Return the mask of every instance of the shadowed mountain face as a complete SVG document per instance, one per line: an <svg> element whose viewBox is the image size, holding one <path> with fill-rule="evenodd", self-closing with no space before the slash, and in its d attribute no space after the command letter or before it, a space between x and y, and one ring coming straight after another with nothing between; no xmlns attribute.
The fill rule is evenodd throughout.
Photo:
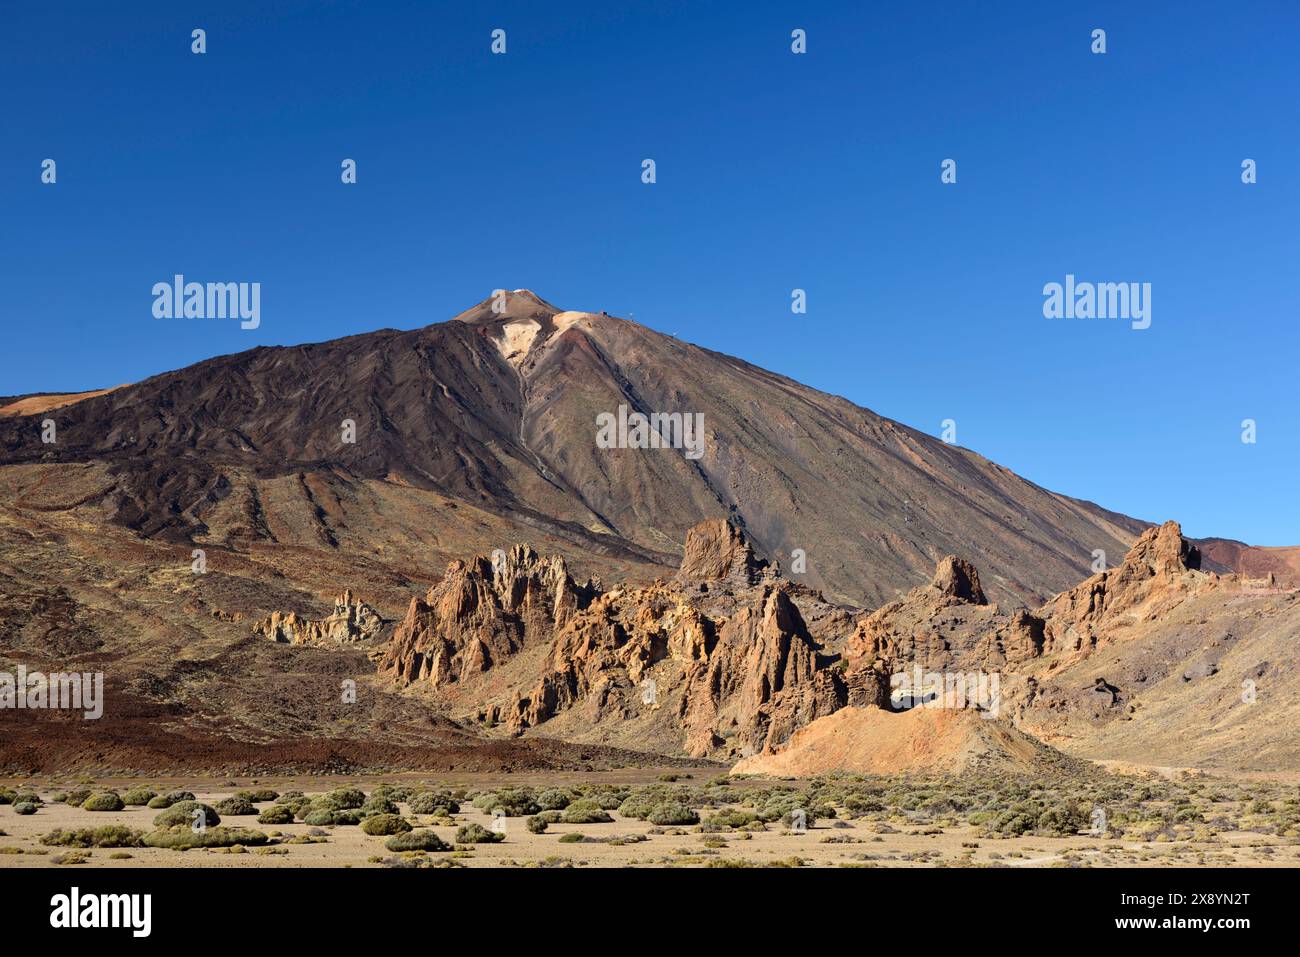
<svg viewBox="0 0 1300 957"><path fill-rule="evenodd" d="M240 547L271 543L383 553L400 525L412 532L458 504L493 520L460 520L452 554L544 536L571 558L607 557L644 574L675 567L688 529L703 519L726 517L744 528L757 551L794 578L849 603L875 605L923 580L943 554L961 554L979 567L990 599L1034 604L1087 575L1096 548L1121 556L1144 523L1042 489L969 451L950 446L850 403L742 362L609 315L561 311L524 289L490 298L451 321L411 331L382 330L314 345L251 349L41 411L0 417L0 464L83 463L84 486L62 495L68 508L93 503L112 523L161 542ZM702 423L703 454L695 458L684 448L599 447L598 415L618 416L622 405L628 414L679 413ZM57 427L57 443L41 443L42 421Z"/></svg>

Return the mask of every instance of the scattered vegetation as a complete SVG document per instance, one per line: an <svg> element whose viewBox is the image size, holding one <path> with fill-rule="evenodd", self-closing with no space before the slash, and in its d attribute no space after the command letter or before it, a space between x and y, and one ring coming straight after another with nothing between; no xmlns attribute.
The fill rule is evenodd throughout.
<svg viewBox="0 0 1300 957"><path fill-rule="evenodd" d="M39 841L42 845L81 848L107 848L140 847L143 832L121 825L112 824L93 828L69 829L56 829L42 836Z"/></svg>

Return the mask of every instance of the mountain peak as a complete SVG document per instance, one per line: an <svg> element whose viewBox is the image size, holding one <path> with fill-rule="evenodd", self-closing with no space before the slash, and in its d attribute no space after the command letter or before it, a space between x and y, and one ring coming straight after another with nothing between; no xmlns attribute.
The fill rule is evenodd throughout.
<svg viewBox="0 0 1300 957"><path fill-rule="evenodd" d="M504 288L494 290L487 298L454 317L455 320L471 324L487 324L529 319L540 320L556 315L563 310L546 301L530 290L524 289L509 290Z"/></svg>

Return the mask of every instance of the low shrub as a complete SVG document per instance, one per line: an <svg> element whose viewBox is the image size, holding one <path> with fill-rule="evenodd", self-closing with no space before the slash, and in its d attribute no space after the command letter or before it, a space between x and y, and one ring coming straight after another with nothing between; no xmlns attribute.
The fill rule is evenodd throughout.
<svg viewBox="0 0 1300 957"><path fill-rule="evenodd" d="M119 795L113 792L100 792L87 798L82 805L83 809L88 811L107 812L124 810L125 804Z"/></svg>
<svg viewBox="0 0 1300 957"><path fill-rule="evenodd" d="M545 833L548 826L548 821L538 816L533 816L526 819L525 824L528 831L535 834Z"/></svg>
<svg viewBox="0 0 1300 957"><path fill-rule="evenodd" d="M94 792L89 789L78 789L64 793L61 797L56 794L56 799L69 806L78 807L83 805L85 801L89 799Z"/></svg>
<svg viewBox="0 0 1300 957"><path fill-rule="evenodd" d="M476 822L463 825L457 830L455 838L457 844L488 843L499 843L505 840L504 833L493 831Z"/></svg>
<svg viewBox="0 0 1300 957"><path fill-rule="evenodd" d="M452 848L430 829L421 829L399 833L389 838L385 843L385 847L390 851L396 852L409 851L448 851Z"/></svg>
<svg viewBox="0 0 1300 957"><path fill-rule="evenodd" d="M154 818L154 826L158 828L167 828L179 825L190 826L200 821L207 827L213 827L220 824L221 818L212 807L193 800L183 800L173 804ZM202 811L201 817L195 813Z"/></svg>
<svg viewBox="0 0 1300 957"><path fill-rule="evenodd" d="M143 832L121 825L114 824L93 828L71 829L67 830L56 829L42 836L39 841L42 845L83 848L113 848L141 846Z"/></svg>
<svg viewBox="0 0 1300 957"><path fill-rule="evenodd" d="M270 825L285 825L293 823L295 816L293 810L283 804L276 804L262 811L257 818L258 823Z"/></svg>
<svg viewBox="0 0 1300 957"><path fill-rule="evenodd" d="M261 789L248 789L239 791L233 796L241 798L253 803L261 803L277 801L280 797L279 793L269 788L263 788Z"/></svg>
<svg viewBox="0 0 1300 957"><path fill-rule="evenodd" d="M250 829L234 827L214 827L196 831L185 825L177 825L156 830L145 835L142 839L144 846L177 850L186 850L203 847L259 846L266 844L269 839L265 833Z"/></svg>
<svg viewBox="0 0 1300 957"><path fill-rule="evenodd" d="M233 796L218 802L215 806L216 811L221 815L234 816L247 816L259 814L258 810L251 801L246 798L238 796Z"/></svg>
<svg viewBox="0 0 1300 957"><path fill-rule="evenodd" d="M146 805L157 796L157 792L147 788L133 788L125 792L122 796L123 803L127 806L142 806Z"/></svg>
<svg viewBox="0 0 1300 957"><path fill-rule="evenodd" d="M23 802L19 803L15 803L13 807L14 813L20 815L28 815L35 814L37 810L37 805L30 802Z"/></svg>
<svg viewBox="0 0 1300 957"><path fill-rule="evenodd" d="M366 795L359 788L339 788L325 796L334 804L336 809L353 809L360 808L366 803Z"/></svg>
<svg viewBox="0 0 1300 957"><path fill-rule="evenodd" d="M574 795L566 789L558 788L552 788L541 792L538 796L536 802L541 810L564 810L574 799Z"/></svg>
<svg viewBox="0 0 1300 957"><path fill-rule="evenodd" d="M370 816L382 814L396 815L400 813L398 805L388 798L382 795L373 795L364 802L360 809L363 816Z"/></svg>
<svg viewBox="0 0 1300 957"><path fill-rule="evenodd" d="M742 828L759 821L758 815L754 812L737 808L729 808L715 812L704 819L706 825L730 828Z"/></svg>
<svg viewBox="0 0 1300 957"><path fill-rule="evenodd" d="M155 809L163 809L168 808L178 803L186 801L195 801L195 796L192 792L184 791L174 791L166 794L157 795L148 802L147 807Z"/></svg>
<svg viewBox="0 0 1300 957"><path fill-rule="evenodd" d="M412 825L402 817L395 814L377 814L364 818L361 822L361 828L364 833L373 836L392 835L412 830Z"/></svg>
<svg viewBox="0 0 1300 957"><path fill-rule="evenodd" d="M601 808L594 800L586 799L580 799L569 804L562 813L560 819L560 823L572 824L610 823L613 819L609 813Z"/></svg>
<svg viewBox="0 0 1300 957"><path fill-rule="evenodd" d="M658 805L651 810L646 819L653 824L662 826L669 825L684 825L697 824L699 820L698 815L690 808L680 802L668 801Z"/></svg>
<svg viewBox="0 0 1300 957"><path fill-rule="evenodd" d="M410 796L408 804L412 813L431 815L451 815L460 812L460 805L450 793L442 791L423 791Z"/></svg>
<svg viewBox="0 0 1300 957"><path fill-rule="evenodd" d="M472 802L474 806L490 814L494 814L499 810L509 817L522 817L536 814L542 809L535 800L531 791L526 788L507 788L492 792L487 792L476 797Z"/></svg>

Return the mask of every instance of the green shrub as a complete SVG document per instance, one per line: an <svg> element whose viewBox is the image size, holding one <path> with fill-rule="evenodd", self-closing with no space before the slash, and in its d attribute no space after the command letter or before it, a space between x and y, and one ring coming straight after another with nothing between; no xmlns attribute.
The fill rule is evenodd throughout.
<svg viewBox="0 0 1300 957"><path fill-rule="evenodd" d="M64 793L61 797L57 795L55 797L63 803L69 806L79 807L95 793L88 789L77 789L72 791Z"/></svg>
<svg viewBox="0 0 1300 957"><path fill-rule="evenodd" d="M87 798L82 805L83 809L89 811L119 811L124 809L125 805L123 800L118 794L111 792L100 792Z"/></svg>
<svg viewBox="0 0 1300 957"><path fill-rule="evenodd" d="M168 808L178 803L186 801L194 801L196 796L192 793L187 791L175 791L160 795L153 798L148 802L147 807L154 809L163 809Z"/></svg>
<svg viewBox="0 0 1300 957"><path fill-rule="evenodd" d="M122 825L113 824L94 828L72 829L67 830L56 829L40 837L40 843L44 845L83 848L103 848L136 847L141 846L142 832Z"/></svg>
<svg viewBox="0 0 1300 957"><path fill-rule="evenodd" d="M1077 805L1063 804L1043 811L1038 818L1035 827L1037 833L1058 836L1071 836L1090 825L1090 816Z"/></svg>
<svg viewBox="0 0 1300 957"><path fill-rule="evenodd" d="M580 799L569 804L561 814L560 822L567 824L609 823L613 820L609 813L601 808L594 800L586 799Z"/></svg>
<svg viewBox="0 0 1300 957"><path fill-rule="evenodd" d="M645 820L659 803L653 797L646 795L632 795L622 802L618 809L620 816L634 819Z"/></svg>
<svg viewBox="0 0 1300 957"><path fill-rule="evenodd" d="M383 795L372 795L362 806L360 810L363 816L370 816L382 814L396 815L400 813L398 805Z"/></svg>
<svg viewBox="0 0 1300 957"><path fill-rule="evenodd" d="M23 802L19 803L15 803L13 807L14 813L20 815L30 815L36 813L37 809L37 805L30 802Z"/></svg>
<svg viewBox="0 0 1300 957"><path fill-rule="evenodd" d="M759 821L758 815L751 811L733 808L717 811L703 820L706 825L733 828L742 828Z"/></svg>
<svg viewBox="0 0 1300 957"><path fill-rule="evenodd" d="M239 791L233 796L241 798L253 803L261 803L277 801L280 797L279 793L269 788L263 788L261 789L252 789Z"/></svg>
<svg viewBox="0 0 1300 957"><path fill-rule="evenodd" d="M17 793L12 802L16 805L22 803L28 803L39 806L45 804L37 793L29 791ZM86 795L89 796L89 791Z"/></svg>
<svg viewBox="0 0 1300 957"><path fill-rule="evenodd" d="M397 834L391 837L385 842L385 846L388 850L396 852L409 851L447 851L452 849L430 829L420 829Z"/></svg>
<svg viewBox="0 0 1300 957"><path fill-rule="evenodd" d="M656 825L687 825L699 823L698 815L690 808L680 802L668 801L660 804L653 808L647 816L649 822Z"/></svg>
<svg viewBox="0 0 1300 957"><path fill-rule="evenodd" d="M525 826L531 833L540 834L546 832L548 825L548 821L538 816L527 817L525 822Z"/></svg>
<svg viewBox="0 0 1300 957"><path fill-rule="evenodd" d="M564 810L574 799L573 794L566 789L558 788L553 788L541 792L538 796L536 802L541 810Z"/></svg>
<svg viewBox="0 0 1300 957"><path fill-rule="evenodd" d="M258 810L251 801L246 798L238 796L233 796L218 802L215 806L216 811L221 815L234 816L247 816L259 814Z"/></svg>
<svg viewBox="0 0 1300 957"><path fill-rule="evenodd" d="M145 846L178 850L186 850L202 847L261 846L267 843L268 837L262 832L244 828L230 827L212 827L198 832L185 825L175 825L148 833L142 839Z"/></svg>
<svg viewBox="0 0 1300 957"><path fill-rule="evenodd" d="M333 791L326 795L334 804L336 809L353 809L360 808L366 803L366 795L360 789L344 787Z"/></svg>
<svg viewBox="0 0 1300 957"><path fill-rule="evenodd" d="M394 814L377 814L362 819L361 828L364 833L372 836L391 835L412 830L412 825L401 816Z"/></svg>
<svg viewBox="0 0 1300 957"><path fill-rule="evenodd" d="M460 808L459 804L448 792L434 791L424 791L415 794L409 798L409 806L412 813L419 814L442 814L451 815L459 812Z"/></svg>
<svg viewBox="0 0 1300 957"><path fill-rule="evenodd" d="M506 835L489 829L476 822L463 825L456 831L455 842L461 844L484 843L498 843L504 841Z"/></svg>
<svg viewBox="0 0 1300 957"><path fill-rule="evenodd" d="M16 796L16 792L7 788L0 788L0 805L12 804Z"/></svg>
<svg viewBox="0 0 1300 957"><path fill-rule="evenodd" d="M492 792L483 793L473 800L474 806L490 814L494 814L499 810L509 817L522 817L536 814L542 809L537 803L530 789L524 788L507 788Z"/></svg>
<svg viewBox="0 0 1300 957"><path fill-rule="evenodd" d="M157 796L156 792L147 788L134 788L125 792L122 796L123 803L127 806L142 806L146 805Z"/></svg>
<svg viewBox="0 0 1300 957"><path fill-rule="evenodd" d="M583 841L583 837L582 833L572 832L561 835L559 839L559 843L578 843Z"/></svg>
<svg viewBox="0 0 1300 957"><path fill-rule="evenodd" d="M209 806L193 800L183 800L173 804L154 818L154 826L158 828L167 828L179 825L190 826L200 819L206 827L213 827L219 824L221 819L217 812ZM202 810L202 818L198 818L193 812Z"/></svg>
<svg viewBox="0 0 1300 957"><path fill-rule="evenodd" d="M270 825L284 825L291 824L294 820L294 812L287 806L280 804L276 804L262 811L258 816L258 823Z"/></svg>

